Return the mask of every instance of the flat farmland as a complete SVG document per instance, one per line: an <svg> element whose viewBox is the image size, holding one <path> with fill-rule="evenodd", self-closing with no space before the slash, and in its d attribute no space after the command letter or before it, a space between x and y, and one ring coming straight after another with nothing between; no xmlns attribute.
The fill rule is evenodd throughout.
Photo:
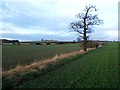
<svg viewBox="0 0 120 90"><path fill-rule="evenodd" d="M43 60L54 57L55 55L59 55L59 54L71 52L80 50L80 44L59 44L55 45L57 44L51 45L26 45L28 44L24 45L15 45L5 44L3 45L2 46L2 67L3 71L8 70L17 66L18 65L25 65L30 64L35 61L42 60Z"/></svg>
<svg viewBox="0 0 120 90"><path fill-rule="evenodd" d="M27 78L32 76L32 79L28 81L24 82L20 85L18 86L21 88L117 88L120 86L118 83L118 62L118 43L107 43L104 47L88 52L84 54L78 55L74 57L65 59L60 62L57 64L53 65L49 65L44 74L40 75L38 73L38 77L35 73L35 75L32 73L26 76ZM34 78L35 76L35 80Z"/></svg>
<svg viewBox="0 0 120 90"><path fill-rule="evenodd" d="M118 43L114 42L107 42L103 47L93 50L87 52L82 54L77 55L73 57L65 58L55 63L48 64L48 66L43 69L35 69L35 71L28 72L23 74L19 74L12 77L5 78L5 77L2 78L3 82L2 81L3 88L118 88L120 87L119 82L119 70L118 53Z"/></svg>

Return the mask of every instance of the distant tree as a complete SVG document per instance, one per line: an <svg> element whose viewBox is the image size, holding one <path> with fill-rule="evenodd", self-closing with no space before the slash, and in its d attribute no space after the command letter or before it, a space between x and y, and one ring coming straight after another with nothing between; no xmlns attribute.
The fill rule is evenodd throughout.
<svg viewBox="0 0 120 90"><path fill-rule="evenodd" d="M73 40L73 42L76 42L76 40Z"/></svg>
<svg viewBox="0 0 120 90"><path fill-rule="evenodd" d="M44 40L45 39L41 39L42 43Z"/></svg>
<svg viewBox="0 0 120 90"><path fill-rule="evenodd" d="M80 42L81 40L81 38L79 36L77 39L77 42Z"/></svg>
<svg viewBox="0 0 120 90"><path fill-rule="evenodd" d="M85 6L84 13L80 13L76 15L79 20L80 21L70 23L70 27L69 28L70 30L78 33L79 37L83 39L83 47L85 52L87 49L87 41L90 35L89 34L93 31L92 26L102 24L103 22L103 20L99 19L97 14L89 13L94 10L95 11L97 11L96 6L90 5L89 6Z"/></svg>

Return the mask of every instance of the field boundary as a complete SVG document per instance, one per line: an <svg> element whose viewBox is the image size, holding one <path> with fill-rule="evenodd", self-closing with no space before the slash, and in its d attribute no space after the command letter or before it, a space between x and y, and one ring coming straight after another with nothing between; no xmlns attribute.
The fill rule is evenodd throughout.
<svg viewBox="0 0 120 90"><path fill-rule="evenodd" d="M19 66L21 65L19 65L13 69L11 69L7 71L2 72L2 75L5 77L10 77L15 75L19 75L25 73L37 70L39 69L39 70L44 68L49 64L55 63L63 59L78 55L78 54L82 54L87 52L91 50L94 50L96 48L88 48L86 52L83 50L73 52L57 55L56 55L52 58L41 61L35 61L29 65Z"/></svg>

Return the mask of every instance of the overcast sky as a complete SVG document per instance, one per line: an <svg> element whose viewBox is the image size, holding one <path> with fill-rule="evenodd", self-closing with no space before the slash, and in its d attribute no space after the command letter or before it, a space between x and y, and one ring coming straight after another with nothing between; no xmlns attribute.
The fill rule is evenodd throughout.
<svg viewBox="0 0 120 90"><path fill-rule="evenodd" d="M26 41L30 40L30 41L34 40L49 39L67 41L76 40L77 36L77 33L71 32L69 32L69 24L74 21L78 21L77 17L76 19L76 14L83 12L85 5L87 5L92 4L97 6L97 9L100 9L95 13L97 13L100 19L104 20L104 24L102 25L97 26L93 27L94 31L91 35L90 39L95 40L118 40L118 1L120 0L20 0L19 2L16 0L2 0L1 4L0 5L0 17L3 17L1 18L0 19L0 34L2 34L2 36L0 36L0 38L15 39L21 40L22 41Z"/></svg>

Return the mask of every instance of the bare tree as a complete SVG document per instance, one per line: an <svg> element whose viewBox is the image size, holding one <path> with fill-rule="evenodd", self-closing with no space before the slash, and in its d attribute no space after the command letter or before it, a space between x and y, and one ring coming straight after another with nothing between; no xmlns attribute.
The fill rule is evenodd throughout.
<svg viewBox="0 0 120 90"><path fill-rule="evenodd" d="M79 37L81 37L83 40L83 47L85 52L87 48L87 41L90 35L89 34L93 31L92 26L102 24L103 22L103 20L99 19L97 14L92 15L94 14L89 12L92 12L93 10L96 11L99 9L96 9L96 6L90 5L89 6L85 6L84 13L80 13L76 15L79 20L80 21L70 23L70 27L69 28L70 30L78 33Z"/></svg>

